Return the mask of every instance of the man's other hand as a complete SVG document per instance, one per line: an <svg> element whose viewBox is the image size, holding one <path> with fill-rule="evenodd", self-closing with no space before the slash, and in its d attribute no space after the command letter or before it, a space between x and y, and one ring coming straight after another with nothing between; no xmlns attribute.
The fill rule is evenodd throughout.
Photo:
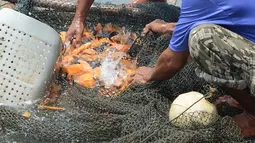
<svg viewBox="0 0 255 143"><path fill-rule="evenodd" d="M151 22L152 23L147 24L143 30L144 35L145 34L149 32L150 31L157 33L165 34L166 33L172 33L176 24L177 23L168 23L163 20L157 19Z"/></svg>
<svg viewBox="0 0 255 143"><path fill-rule="evenodd" d="M65 42L70 42L72 39L73 38L75 37L75 41L73 42L73 46L76 47L76 48L80 46L81 42L82 35L84 30L84 18L83 18L79 16L75 16L70 27L69 28L66 34Z"/></svg>
<svg viewBox="0 0 255 143"><path fill-rule="evenodd" d="M139 84L144 84L150 81L151 76L154 71L154 68L146 67L139 67L134 74L130 75L129 85L130 84L132 86Z"/></svg>

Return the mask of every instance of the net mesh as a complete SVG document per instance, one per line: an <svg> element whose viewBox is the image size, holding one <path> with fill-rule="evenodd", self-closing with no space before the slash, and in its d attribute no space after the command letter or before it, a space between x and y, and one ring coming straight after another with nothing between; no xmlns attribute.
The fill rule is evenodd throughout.
<svg viewBox="0 0 255 143"><path fill-rule="evenodd" d="M240 112L224 104L218 105L219 115L216 123L202 128L194 125L192 128L178 128L169 123L169 109L172 102L179 94L191 91L198 91L204 94L208 94L209 89L207 84L204 80L197 78L194 71L196 64L191 60L175 77L163 82L154 82L129 88L117 96L112 97L98 96L98 88L88 89L76 84L70 85L64 82L62 83L66 90L60 95L55 104L56 106L66 108L63 112L44 110L38 110L36 104L33 108L25 110L31 113L31 117L27 118L22 115L25 111L4 107L0 107L0 138L1 142L97 142L121 142L125 143L132 142L164 142L189 143L193 142L197 143L202 142L253 142L252 138L248 139L241 138L238 126L234 123L230 117ZM162 19L169 22L175 22L178 20L180 9L172 5L160 4L155 4L137 5L132 9L128 6L108 4L95 4L95 7L91 8L87 22L87 26L93 26L99 23L105 24L110 23L125 27L137 33L141 32L145 25L155 19ZM75 9L75 1L67 0L37 0L33 1L27 0L20 0L16 8L18 10L49 25L58 31L66 31L72 20ZM159 55L168 45L171 35L158 35L151 33L134 45L139 49L138 58L138 66L153 66L156 62ZM208 113L196 112L186 114L176 120L187 121L193 116L206 120ZM225 94L219 89L214 97L209 99L212 103L219 96Z"/></svg>

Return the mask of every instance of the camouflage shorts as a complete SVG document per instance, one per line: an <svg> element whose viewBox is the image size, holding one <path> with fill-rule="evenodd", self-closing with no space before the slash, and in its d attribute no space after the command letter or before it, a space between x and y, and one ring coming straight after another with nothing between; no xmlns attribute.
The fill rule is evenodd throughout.
<svg viewBox="0 0 255 143"><path fill-rule="evenodd" d="M252 42L237 34L218 25L208 24L204 24L196 27L190 32L189 41L190 54L194 60L198 63L199 68L196 69L196 73L199 77L204 79L213 85L221 86L238 89L242 89L249 88L252 95L255 95L255 44Z"/></svg>

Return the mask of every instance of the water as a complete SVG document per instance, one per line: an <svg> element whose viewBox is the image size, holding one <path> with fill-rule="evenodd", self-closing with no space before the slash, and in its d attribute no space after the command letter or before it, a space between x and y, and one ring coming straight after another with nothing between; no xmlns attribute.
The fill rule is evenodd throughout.
<svg viewBox="0 0 255 143"><path fill-rule="evenodd" d="M119 62L124 55L120 55L116 60L112 58L111 53L103 60L101 67L100 79L102 80L105 86L105 88L109 88L111 86L109 85L115 84L113 83L117 80L119 73L120 75L121 69L119 66Z"/></svg>

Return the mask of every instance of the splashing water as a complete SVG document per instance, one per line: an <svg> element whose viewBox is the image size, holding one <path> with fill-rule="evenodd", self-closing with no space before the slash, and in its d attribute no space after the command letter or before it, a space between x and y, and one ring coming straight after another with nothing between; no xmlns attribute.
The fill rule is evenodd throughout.
<svg viewBox="0 0 255 143"><path fill-rule="evenodd" d="M101 79L103 83L104 81L105 88L109 88L110 86L110 85L114 84L114 83L117 79L119 75L121 72L121 67L119 66L119 62L122 58L124 55L125 54L119 55L117 59L115 59L111 56L111 52L110 52L103 61L101 67L100 79Z"/></svg>

